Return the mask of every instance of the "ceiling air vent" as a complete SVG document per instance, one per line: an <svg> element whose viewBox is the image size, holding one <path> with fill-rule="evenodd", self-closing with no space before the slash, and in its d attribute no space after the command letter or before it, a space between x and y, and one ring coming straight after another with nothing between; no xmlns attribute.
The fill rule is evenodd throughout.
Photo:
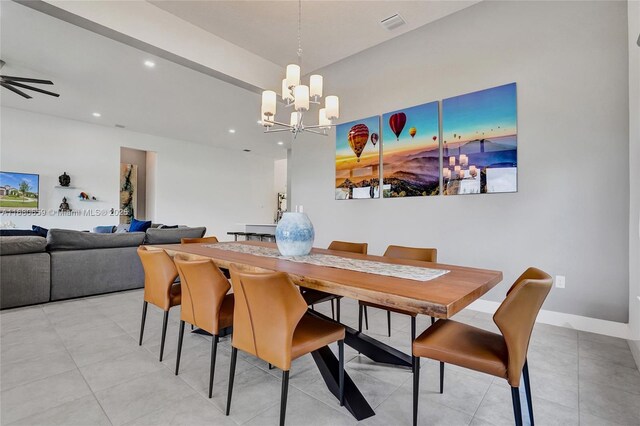
<svg viewBox="0 0 640 426"><path fill-rule="evenodd" d="M406 22L403 17L399 14L395 13L397 14L395 14L380 21L380 24L386 29L390 31L395 29L405 24L406 24Z"/></svg>

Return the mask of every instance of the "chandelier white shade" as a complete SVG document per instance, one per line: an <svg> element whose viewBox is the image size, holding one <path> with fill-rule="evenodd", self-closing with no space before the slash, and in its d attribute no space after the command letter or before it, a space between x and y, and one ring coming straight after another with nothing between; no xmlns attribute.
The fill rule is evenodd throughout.
<svg viewBox="0 0 640 426"><path fill-rule="evenodd" d="M289 131L293 133L294 137L299 133L305 131L318 134L327 135L327 130L334 125L332 121L339 118L339 99L336 95L326 96L324 103L324 108L319 108L318 115L318 124L308 125L304 124L305 112L309 111L312 105L321 106L324 88L323 76L316 74L310 75L308 85L301 83L301 66L297 64L289 64L286 68L285 77L282 81L280 96L285 108L293 109L290 115L289 123L280 122L275 120L277 109L277 93L269 89L262 93L261 123L265 128L265 132L276 132ZM302 53L300 32L301 14L301 1L299 1L298 30L298 62L302 63Z"/></svg>

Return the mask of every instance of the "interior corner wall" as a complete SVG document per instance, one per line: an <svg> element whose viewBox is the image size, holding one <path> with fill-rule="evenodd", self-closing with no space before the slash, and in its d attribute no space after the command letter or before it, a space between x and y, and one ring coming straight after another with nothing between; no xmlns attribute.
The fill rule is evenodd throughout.
<svg viewBox="0 0 640 426"><path fill-rule="evenodd" d="M628 21L629 79L629 170L635 171L640 170L640 47L638 43L640 35L640 1L628 1ZM631 344L638 366L640 366L640 180L634 172L630 177L629 244L629 271L630 275L629 302L629 321L632 333L632 339L636 341Z"/></svg>
<svg viewBox="0 0 640 426"><path fill-rule="evenodd" d="M325 92L340 95L341 123L516 81L518 109L518 165L519 185L517 193L334 201L334 172L335 141L304 134L295 140L290 160L293 205L303 205L316 229L316 245L325 246L333 239L369 242L372 254L381 254L388 244L437 247L440 262L501 270L505 280L483 298L500 302L514 279L529 266L539 267L553 275L566 275L566 289L553 288L543 309L626 323L629 317L629 120L627 9L626 2L517 2L485 1L317 71L324 76Z"/></svg>
<svg viewBox="0 0 640 426"><path fill-rule="evenodd" d="M120 146L124 146L155 153L157 159L155 167L155 194L151 194L154 211L150 212L155 222L171 225L207 226L207 235L215 235L227 241L226 232L237 227L237 223L271 223L276 202L272 198L274 174L274 159L243 152L214 148L190 142L171 139L20 110L2 107L0 111L0 170L40 174L40 209L55 211L39 216L19 216L15 214L0 214L0 222L12 222L21 230L35 224L50 228L89 230L98 225L117 225L119 218L107 215L111 208L119 209ZM67 197L72 208L82 215L60 217L55 214L63 196ZM58 176L64 171L69 174L76 189L56 189ZM100 201L92 203L80 203L76 197L81 190L93 195Z"/></svg>
<svg viewBox="0 0 640 426"><path fill-rule="evenodd" d="M141 220L146 220L146 204L147 182L147 152L145 151L130 148L122 147L120 149L120 163L129 164L134 164L138 166L137 175L137 204L135 207L135 218Z"/></svg>

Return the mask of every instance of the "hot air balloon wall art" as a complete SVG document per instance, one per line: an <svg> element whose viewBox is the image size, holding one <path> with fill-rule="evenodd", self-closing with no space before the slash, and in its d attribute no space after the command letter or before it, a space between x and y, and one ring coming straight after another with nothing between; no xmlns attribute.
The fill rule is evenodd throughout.
<svg viewBox="0 0 640 426"><path fill-rule="evenodd" d="M442 135L446 147L443 151L443 186L445 195L484 193L494 193L517 192L517 116L516 83L500 86L442 100Z"/></svg>
<svg viewBox="0 0 640 426"><path fill-rule="evenodd" d="M380 147L379 139L380 131L380 116L376 116L338 125L336 129L336 167L335 196L336 200L367 198L379 198Z"/></svg>
<svg viewBox="0 0 640 426"><path fill-rule="evenodd" d="M383 164L383 197L402 197L438 195L440 191L439 181L440 177L439 120L439 110L437 101L387 113L382 116Z"/></svg>

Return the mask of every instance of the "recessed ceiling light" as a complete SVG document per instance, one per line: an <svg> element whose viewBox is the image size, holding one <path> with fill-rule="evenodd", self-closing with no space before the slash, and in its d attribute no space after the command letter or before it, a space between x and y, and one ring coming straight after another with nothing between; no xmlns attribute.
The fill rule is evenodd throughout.
<svg viewBox="0 0 640 426"><path fill-rule="evenodd" d="M234 129L229 129L228 132L232 134L236 133L236 130Z"/></svg>
<svg viewBox="0 0 640 426"><path fill-rule="evenodd" d="M98 112L94 112L91 114L95 117L101 117L101 114Z"/></svg>
<svg viewBox="0 0 640 426"><path fill-rule="evenodd" d="M285 143L282 141L278 141L277 143L278 145L282 145Z"/></svg>
<svg viewBox="0 0 640 426"><path fill-rule="evenodd" d="M151 68L155 67L155 63L153 61L147 60L144 63L144 65L150 68Z"/></svg>

